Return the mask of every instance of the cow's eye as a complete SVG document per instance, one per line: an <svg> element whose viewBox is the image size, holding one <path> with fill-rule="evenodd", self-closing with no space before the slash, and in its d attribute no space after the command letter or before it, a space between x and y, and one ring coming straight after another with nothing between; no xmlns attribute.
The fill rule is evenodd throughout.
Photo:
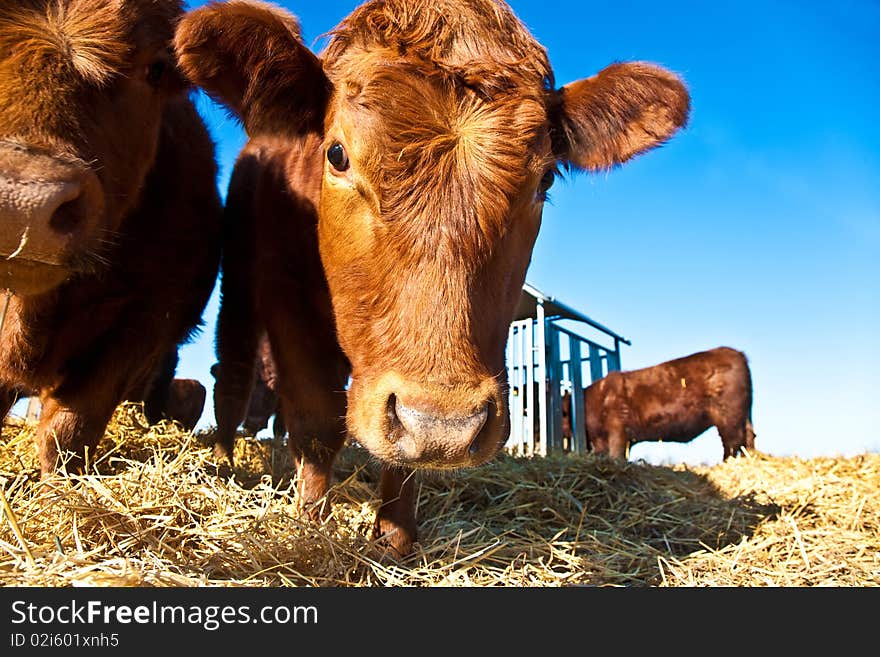
<svg viewBox="0 0 880 657"><path fill-rule="evenodd" d="M327 159L334 169L340 172L346 171L350 167L350 162L345 149L340 143L336 142L329 147L327 154Z"/></svg>
<svg viewBox="0 0 880 657"><path fill-rule="evenodd" d="M547 191L551 188L555 179L556 174L555 170L551 169L544 174L539 183L538 188L538 192L539 196L545 195Z"/></svg>
<svg viewBox="0 0 880 657"><path fill-rule="evenodd" d="M156 60L147 67L146 75L146 79L149 84L155 87L158 87L166 73L167 67L167 63L161 60Z"/></svg>

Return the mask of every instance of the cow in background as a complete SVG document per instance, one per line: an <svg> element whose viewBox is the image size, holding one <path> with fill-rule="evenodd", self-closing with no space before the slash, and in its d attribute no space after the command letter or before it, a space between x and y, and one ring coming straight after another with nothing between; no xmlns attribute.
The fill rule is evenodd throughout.
<svg viewBox="0 0 880 657"><path fill-rule="evenodd" d="M204 409L207 392L203 384L194 379L175 378L179 357L177 348L167 353L162 360L144 399L144 414L150 424L154 424L163 419L177 421L187 430L193 430L198 422ZM128 401L141 401L132 398Z"/></svg>
<svg viewBox="0 0 880 657"><path fill-rule="evenodd" d="M207 394L205 386L199 380L186 378L176 378L171 382L166 412L166 418L181 424L183 428L189 431L194 430L203 412Z"/></svg>
<svg viewBox="0 0 880 657"><path fill-rule="evenodd" d="M18 390L38 391L43 402L35 438L42 476L48 476L60 466L60 451L72 452L67 471L80 470L86 449L92 452L119 402L148 397L164 357L194 335L218 274L222 206L217 188L213 142L188 96L188 84L179 72L171 41L183 8L179 0L31 0L0 3L0 291L0 302L8 301L0 335L0 416L6 416Z"/></svg>
<svg viewBox="0 0 880 657"><path fill-rule="evenodd" d="M642 369L610 373L584 390L587 442L594 453L625 459L631 444L643 441L689 442L713 426L717 428L723 447L723 460L741 454L743 449L754 450L755 435L751 419L752 397L752 380L746 356L742 352L726 347L719 347ZM563 431L571 435L570 409L572 396L563 397Z"/></svg>
<svg viewBox="0 0 880 657"><path fill-rule="evenodd" d="M284 10L260 1L211 2L187 15L176 33L177 52L185 74L241 118L249 138L233 170L227 198L217 345L220 368L215 390L218 456L229 456L250 395L259 336L267 331L278 370L278 389L298 477L298 502L315 519L325 516L334 459L349 434L383 464L380 505L374 530L397 553L408 553L416 534L414 470L471 468L494 458L510 434L504 346L540 225L544 201L560 169L605 171L667 141L688 119L690 97L678 76L648 63L617 63L588 78L557 87L546 51L502 0L369 0L330 31L327 46L318 57L303 44L298 20Z"/></svg>

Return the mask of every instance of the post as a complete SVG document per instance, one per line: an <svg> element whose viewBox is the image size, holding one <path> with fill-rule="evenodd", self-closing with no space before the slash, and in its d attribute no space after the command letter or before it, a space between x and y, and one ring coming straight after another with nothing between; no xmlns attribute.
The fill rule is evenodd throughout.
<svg viewBox="0 0 880 657"><path fill-rule="evenodd" d="M520 424L518 418L520 414L520 394L518 382L516 341L517 337L517 330L515 322L509 326L505 355L505 360L508 373L508 405L510 421L510 434L505 446L508 452L517 454L520 442Z"/></svg>
<svg viewBox="0 0 880 657"><path fill-rule="evenodd" d="M547 320L545 324L545 338L547 342L546 375L545 379L548 387L545 396L548 420L547 424L548 432L548 452L560 452L562 447L561 394L560 388L562 369L560 350L560 334L552 324L552 320Z"/></svg>
<svg viewBox="0 0 880 657"><path fill-rule="evenodd" d="M608 372L621 370L620 347L620 340L616 338L614 344L614 352L608 354Z"/></svg>
<svg viewBox="0 0 880 657"><path fill-rule="evenodd" d="M583 424L584 412L582 376L582 359L581 346L583 341L569 334L569 346L570 360L569 367L571 382L571 392L569 418L572 433L571 442L571 450L576 453L586 453L586 438Z"/></svg>
<svg viewBox="0 0 880 657"><path fill-rule="evenodd" d="M539 429L538 454L545 457L548 452L548 442L549 438L547 404L547 359L545 314L543 304L540 299L536 305L536 337L534 346L537 356L538 392Z"/></svg>
<svg viewBox="0 0 880 657"><path fill-rule="evenodd" d="M602 356L600 347L599 347L591 342L589 343L589 351L590 369L591 383L594 382L603 377Z"/></svg>
<svg viewBox="0 0 880 657"><path fill-rule="evenodd" d="M523 322L521 332L523 334L521 355L523 370L523 384L524 400L526 411L526 428L524 432L525 437L523 454L527 456L534 456L536 448L536 430L538 426L539 414L535 408L536 396L534 388L535 376L534 335L534 326L531 320Z"/></svg>

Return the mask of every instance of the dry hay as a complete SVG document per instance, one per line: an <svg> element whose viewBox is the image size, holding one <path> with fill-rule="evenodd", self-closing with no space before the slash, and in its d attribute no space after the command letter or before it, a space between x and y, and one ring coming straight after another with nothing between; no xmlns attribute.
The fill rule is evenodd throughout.
<svg viewBox="0 0 880 657"><path fill-rule="evenodd" d="M597 585L658 586L880 586L880 454L806 460L757 454L709 467L661 467L640 463L617 463L593 456L528 459L505 456L477 470L425 477L418 483L421 542L412 556L398 563L384 556L368 538L376 507L377 467L357 447L346 448L338 462L332 517L323 524L312 523L298 513L286 447L266 441L238 439L235 472L218 471L198 437L166 422L148 428L138 405L120 406L86 476L57 477L41 485L32 443L33 425L11 421L1 434L0 483L9 510L0 527L0 584L8 586L203 586L530 586Z"/></svg>

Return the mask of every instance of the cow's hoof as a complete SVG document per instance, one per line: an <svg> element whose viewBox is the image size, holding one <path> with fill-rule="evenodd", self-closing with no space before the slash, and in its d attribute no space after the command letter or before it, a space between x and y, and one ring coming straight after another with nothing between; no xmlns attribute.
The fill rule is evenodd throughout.
<svg viewBox="0 0 880 657"><path fill-rule="evenodd" d="M377 518L372 531L372 538L380 560L388 559L395 560L401 560L412 554L414 543L416 539L416 532L407 530L391 520L383 518Z"/></svg>
<svg viewBox="0 0 880 657"><path fill-rule="evenodd" d="M332 507L329 495L325 495L313 502L302 503L300 506L301 513L311 521L320 524L326 523L331 517Z"/></svg>
<svg viewBox="0 0 880 657"><path fill-rule="evenodd" d="M234 474L234 463L230 455L217 443L215 443L212 452L212 457L205 462L205 469L209 474L222 479L226 479L230 477Z"/></svg>
<svg viewBox="0 0 880 657"><path fill-rule="evenodd" d="M234 460L232 451L226 446L219 442L213 444L213 456L218 465L227 465L231 468L234 467Z"/></svg>

